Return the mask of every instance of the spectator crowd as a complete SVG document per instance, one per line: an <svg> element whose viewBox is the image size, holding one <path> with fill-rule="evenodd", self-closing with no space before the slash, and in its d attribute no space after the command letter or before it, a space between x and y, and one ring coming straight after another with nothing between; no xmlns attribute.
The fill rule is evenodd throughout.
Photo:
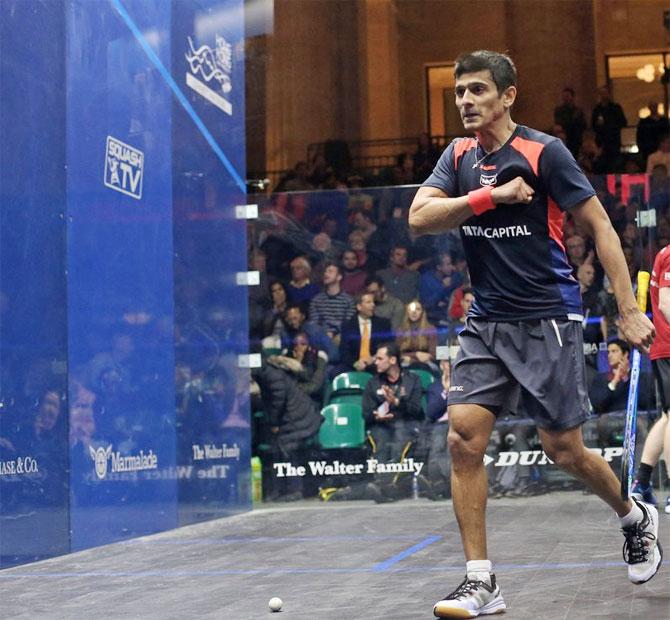
<svg viewBox="0 0 670 620"><path fill-rule="evenodd" d="M283 193L270 196L261 204L260 217L250 227L250 255L264 266L261 282L251 296L250 323L252 345L264 354L264 366L284 365L284 375L309 397L310 416L328 404L328 393L333 379L342 373L366 372L375 377L390 363L400 385L408 382L408 373L428 373L435 386L430 404L426 388L416 400L416 385L402 389L415 394L411 405L380 389L362 399L367 433L379 452L401 460L409 440L416 454L439 454L440 438L446 435L449 364L458 350L458 337L475 297L457 231L437 236L414 237L407 226L407 212L416 188L345 188L343 184L333 191ZM563 228L563 242L575 279L579 282L584 306L584 350L596 435L592 443L605 449L620 440L620 423L609 415L624 408L628 382L629 349L617 329L617 308L612 288L599 262L592 241L567 212ZM650 176L635 174L598 175L602 161L619 152L620 142L612 146L601 126L616 122L608 96L604 90L592 121L596 134L596 157L584 168L619 235L634 288L638 269L650 266L657 251L670 242L670 183L664 163L653 163L658 152L670 151L670 140L658 134L659 148L647 141L648 158L653 165ZM563 104L556 109L556 118L563 122L566 144L581 159L585 142L586 119L574 107L574 93L566 88ZM448 484L435 459L428 468L438 480L427 480L420 488L428 494L448 493ZM643 367L641 410L654 407L648 366ZM396 496L375 478L366 496L387 502ZM656 227L637 227L640 211L654 212ZM379 432L390 422L402 430L399 441ZM262 421L253 430L256 449L267 440ZM270 458L301 459L305 454L282 450ZM303 347L314 361L289 369L286 360L307 360ZM437 420L443 424L443 434L432 440ZM358 497L361 490L347 485L348 497ZM300 446L316 443L316 429ZM298 498L309 490L292 488L291 497ZM512 426L529 446L528 432ZM617 170L627 170L630 166L616 165ZM412 160L426 162L427 155ZM273 431L281 436L281 425Z"/></svg>

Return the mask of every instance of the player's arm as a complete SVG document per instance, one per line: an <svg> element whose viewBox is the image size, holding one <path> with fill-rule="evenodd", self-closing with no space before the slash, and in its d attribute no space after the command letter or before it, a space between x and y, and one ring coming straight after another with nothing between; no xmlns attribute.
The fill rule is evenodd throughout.
<svg viewBox="0 0 670 620"><path fill-rule="evenodd" d="M430 186L422 186L415 196L409 211L409 226L416 235L431 234L440 234L457 227L472 216L480 214L495 208L500 204L530 203L535 191L520 176L510 181L499 187L484 187L470 192L464 196L451 198L441 189Z"/></svg>
<svg viewBox="0 0 670 620"><path fill-rule="evenodd" d="M632 288L628 269L619 239L611 224L610 220L597 197L593 196L570 210L576 222L584 228L594 240L598 257L611 283L618 306L620 318L619 326L626 340L633 346L647 353L655 333L653 325L646 315L639 310Z"/></svg>
<svg viewBox="0 0 670 620"><path fill-rule="evenodd" d="M431 234L440 234L457 227L474 214L468 202L468 196L449 198L445 192L438 188L429 186L421 186L415 196L409 211L409 226L416 235Z"/></svg>

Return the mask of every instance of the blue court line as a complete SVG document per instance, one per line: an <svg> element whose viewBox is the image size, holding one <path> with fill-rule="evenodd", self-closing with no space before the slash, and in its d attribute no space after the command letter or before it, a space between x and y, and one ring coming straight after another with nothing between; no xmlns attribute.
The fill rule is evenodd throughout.
<svg viewBox="0 0 670 620"><path fill-rule="evenodd" d="M293 543L297 542L312 543L347 542L406 541L415 540L417 535L400 535L394 536L368 535L343 536L321 536L267 537L261 536L245 537L202 538L190 539L178 538L158 539L154 540L150 539L144 540L133 539L121 542L118 544L133 545L180 545L184 546L195 545L218 545L251 544Z"/></svg>
<svg viewBox="0 0 670 620"><path fill-rule="evenodd" d="M149 577L172 578L215 577L236 575L344 574L379 573L378 565L374 567L348 568L268 568L228 569L205 571L172 571L168 570L132 571L34 572L18 571L14 569L0 570L0 580L27 578L49 579L60 578L126 578ZM495 564L496 572L506 572L536 570L554 571L580 569L624 568L626 564L622 561L545 564L541 563L527 564ZM402 573L451 572L464 573L464 564L456 566L422 566L390 568L383 572ZM670 561L665 560L662 565L670 567Z"/></svg>
<svg viewBox="0 0 670 620"><path fill-rule="evenodd" d="M212 149L243 193L246 193L246 183L242 180L205 125L178 86L170 73L163 64L146 40L137 26L119 0L110 0L149 58L170 88L177 99L190 117Z"/></svg>
<svg viewBox="0 0 670 620"><path fill-rule="evenodd" d="M441 540L442 536L430 536L417 544L388 559L383 562L379 563L373 568L373 572L380 572L389 570L391 566L395 564L435 542Z"/></svg>

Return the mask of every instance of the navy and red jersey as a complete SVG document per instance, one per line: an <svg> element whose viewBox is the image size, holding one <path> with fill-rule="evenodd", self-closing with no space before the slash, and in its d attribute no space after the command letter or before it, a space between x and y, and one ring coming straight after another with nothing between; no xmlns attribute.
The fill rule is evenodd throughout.
<svg viewBox="0 0 670 620"><path fill-rule="evenodd" d="M670 286L670 246L666 246L658 252L655 258L650 281L650 294L651 300L653 321L656 331L656 335L650 349L649 357L653 360L664 358L670 358L670 325L661 311L659 307L659 292L661 288Z"/></svg>
<svg viewBox="0 0 670 620"><path fill-rule="evenodd" d="M423 185L439 188L450 197L458 197L485 186L500 186L520 176L536 191L530 204L500 204L494 209L468 219L459 228L476 297L469 316L506 321L558 318L582 320L582 307L578 281L573 276L563 245L563 221L565 212L595 195L595 191L568 150L559 139L518 124L509 139L500 150L486 154L475 138L455 139L444 151L433 172Z"/></svg>

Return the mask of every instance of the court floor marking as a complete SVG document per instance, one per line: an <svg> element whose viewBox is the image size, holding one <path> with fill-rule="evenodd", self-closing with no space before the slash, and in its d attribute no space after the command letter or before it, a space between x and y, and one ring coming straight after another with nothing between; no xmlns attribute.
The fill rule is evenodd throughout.
<svg viewBox="0 0 670 620"><path fill-rule="evenodd" d="M394 565L417 552L434 543L442 539L442 536L429 536L422 541L397 554L373 567L373 572L382 572L387 571Z"/></svg>
<svg viewBox="0 0 670 620"><path fill-rule="evenodd" d="M154 65L181 105L190 117L218 158L227 170L241 191L246 193L246 184L241 178L208 129L179 87L168 70L146 40L138 27L122 4L120 0L111 0L111 2L150 60Z"/></svg>
<svg viewBox="0 0 670 620"><path fill-rule="evenodd" d="M235 536L216 538L205 538L185 539L181 538L159 539L133 539L121 542L118 544L133 545L175 545L179 546L188 545L218 545L251 544L294 543L298 542L305 543L351 542L405 541L414 541L421 535L416 535L347 535L325 536L292 536L282 537L260 536ZM436 536L434 540L439 540L442 536Z"/></svg>
<svg viewBox="0 0 670 620"><path fill-rule="evenodd" d="M0 580L31 578L47 579L70 578L131 578L143 577L176 578L217 577L229 575L262 575L325 574L397 573L464 572L464 564L453 566L438 565L430 566L398 567L389 566L380 571L378 564L371 567L327 568L259 568L194 571L163 570L141 571L68 571L53 572L25 571L10 569L0 571ZM537 570L550 572L563 570L621 568L627 565L622 561L609 561L607 562L585 562L545 564L540 563L528 564L511 564L495 563L496 572L507 572ZM662 565L669 566L670 561L665 560Z"/></svg>

